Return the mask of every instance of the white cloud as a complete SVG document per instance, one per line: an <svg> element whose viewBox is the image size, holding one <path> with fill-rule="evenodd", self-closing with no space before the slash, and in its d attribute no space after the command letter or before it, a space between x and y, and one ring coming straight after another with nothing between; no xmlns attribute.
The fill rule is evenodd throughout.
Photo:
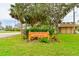
<svg viewBox="0 0 79 59"><path fill-rule="evenodd" d="M67 14L64 18L63 21L66 22L73 22L73 10ZM75 21L77 22L79 19L79 8L75 8Z"/></svg>
<svg viewBox="0 0 79 59"><path fill-rule="evenodd" d="M9 12L10 7L10 4L6 3L0 3L0 20L7 19L11 18L9 14L10 10Z"/></svg>

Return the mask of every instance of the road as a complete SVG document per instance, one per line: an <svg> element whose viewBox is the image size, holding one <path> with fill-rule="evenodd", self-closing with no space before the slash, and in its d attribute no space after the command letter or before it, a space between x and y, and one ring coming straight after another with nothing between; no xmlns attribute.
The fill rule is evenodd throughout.
<svg viewBox="0 0 79 59"><path fill-rule="evenodd" d="M13 33L0 33L0 38L3 38L13 36L21 33L19 32L13 32L15 33L11 32Z"/></svg>

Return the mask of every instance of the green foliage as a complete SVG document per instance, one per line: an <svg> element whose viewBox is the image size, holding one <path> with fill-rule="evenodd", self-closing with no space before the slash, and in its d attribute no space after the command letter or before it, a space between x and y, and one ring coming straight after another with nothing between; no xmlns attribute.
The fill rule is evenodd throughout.
<svg viewBox="0 0 79 59"><path fill-rule="evenodd" d="M49 28L49 32L51 36L52 35L54 34L54 29L53 28Z"/></svg>
<svg viewBox="0 0 79 59"><path fill-rule="evenodd" d="M31 32L47 32L49 30L47 29L41 29L37 28L33 28L28 30Z"/></svg>
<svg viewBox="0 0 79 59"><path fill-rule="evenodd" d="M39 40L40 42L49 43L49 42L48 38L40 38Z"/></svg>
<svg viewBox="0 0 79 59"><path fill-rule="evenodd" d="M31 32L49 32L50 36L51 35L54 33L54 29L50 28L52 29L46 28L29 28L31 29L26 29L26 33Z"/></svg>
<svg viewBox="0 0 79 59"><path fill-rule="evenodd" d="M49 32L50 35L53 35L54 34L54 30L53 26L46 25L42 24L42 25L32 27L29 29L25 29L25 31L28 35L28 32Z"/></svg>
<svg viewBox="0 0 79 59"><path fill-rule="evenodd" d="M44 23L54 24L54 25L56 29L57 34L58 32L58 24L61 23L61 19L63 19L71 10L72 9L78 4L68 3L64 4L66 3L51 3L53 4L47 3L48 4L41 3L43 4L39 3L32 3L34 4L30 3L16 3L13 5L11 5L10 12L11 17L16 19L20 21L22 23L31 24L29 25L33 26L39 22L41 23L39 24ZM51 30L48 31L51 32L50 34L52 34L53 31Z"/></svg>
<svg viewBox="0 0 79 59"><path fill-rule="evenodd" d="M11 26L7 26L3 29L6 31L21 31L19 30L21 29L17 28Z"/></svg>

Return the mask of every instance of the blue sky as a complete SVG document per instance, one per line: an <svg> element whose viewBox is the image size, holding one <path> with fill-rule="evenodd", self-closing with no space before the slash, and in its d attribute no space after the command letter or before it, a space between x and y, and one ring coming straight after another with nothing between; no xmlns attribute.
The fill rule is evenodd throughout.
<svg viewBox="0 0 79 59"><path fill-rule="evenodd" d="M10 11L9 8L10 10L10 4L8 3L0 3L0 22L2 22L2 26L10 25L13 26L17 23L18 23L18 21L10 17L12 16L9 15ZM72 11L65 17L64 17L63 21L65 22L69 22L73 21L73 15ZM76 18L76 23L78 19L79 21L79 8L75 8Z"/></svg>

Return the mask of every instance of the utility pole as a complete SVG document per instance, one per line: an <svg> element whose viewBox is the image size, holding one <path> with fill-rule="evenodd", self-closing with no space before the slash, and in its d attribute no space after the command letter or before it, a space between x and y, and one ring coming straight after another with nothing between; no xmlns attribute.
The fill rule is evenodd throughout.
<svg viewBox="0 0 79 59"><path fill-rule="evenodd" d="M73 18L74 30L74 35L75 33L75 6L73 9Z"/></svg>

